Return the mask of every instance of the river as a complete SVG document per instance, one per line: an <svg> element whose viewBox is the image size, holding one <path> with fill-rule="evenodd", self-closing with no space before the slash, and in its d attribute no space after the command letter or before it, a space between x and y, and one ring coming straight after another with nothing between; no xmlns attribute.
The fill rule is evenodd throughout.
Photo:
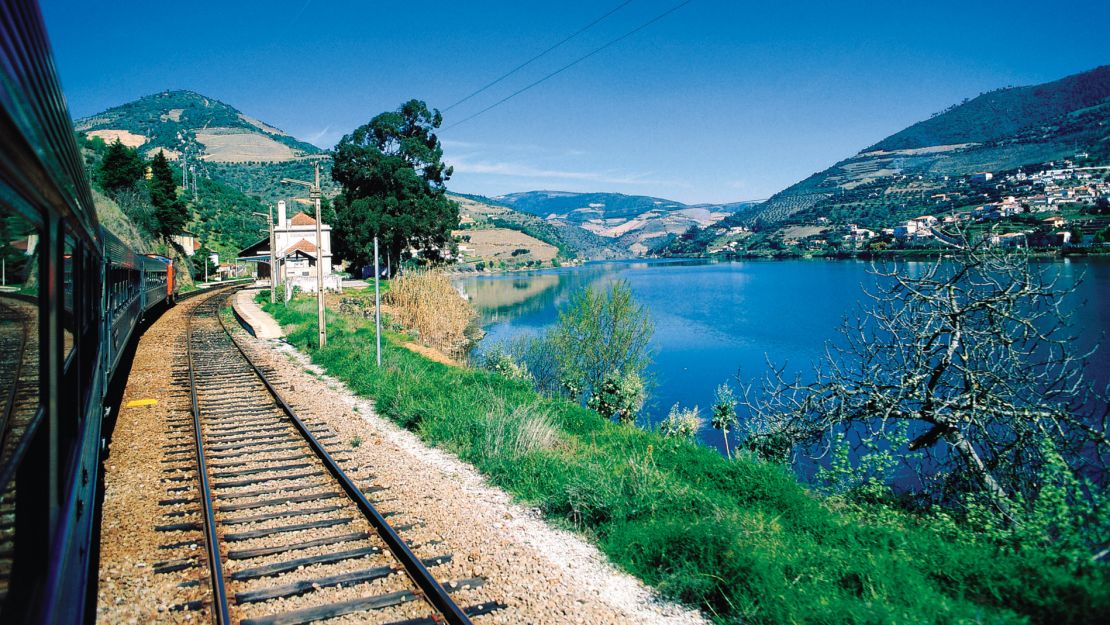
<svg viewBox="0 0 1110 625"><path fill-rule="evenodd" d="M527 333L540 333L556 323L558 312L573 291L588 285L603 286L619 279L627 280L637 301L645 306L655 323L650 395L641 419L645 424L656 423L676 403L701 406L703 416L708 415L716 387L723 382L759 378L767 369L768 362L805 374L822 355L825 342L836 339L842 319L855 316L866 298L863 289L877 286L870 262L863 261L790 260L733 262L673 261L630 261L589 263L581 266L512 274L482 275L460 279L459 285L479 312L486 334L477 349ZM1049 271L1059 272L1060 286L1077 285L1068 305L1081 349L1101 342L1110 326L1110 259L1061 260L1044 264ZM1103 388L1110 379L1110 348L1110 344L1094 353L1087 366L1087 376ZM705 423L699 437L704 443L721 447L721 435ZM916 263L908 263L907 270L914 271Z"/></svg>

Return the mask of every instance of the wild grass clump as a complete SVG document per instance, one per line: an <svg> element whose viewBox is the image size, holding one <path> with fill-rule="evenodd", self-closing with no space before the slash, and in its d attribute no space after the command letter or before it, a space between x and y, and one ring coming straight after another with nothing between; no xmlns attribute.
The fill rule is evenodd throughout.
<svg viewBox="0 0 1110 625"><path fill-rule="evenodd" d="M511 380L493 372L442 365L401 347L402 337L387 335L381 369L374 362L372 319L336 318L330 324L328 347L312 351L312 359L359 394L373 399L379 413L476 466L493 482L522 501L541 508L551 521L577 530L594 541L612 561L669 596L700 608L717 623L791 624L908 623L1040 623L1058 625L1103 622L1110 611L1110 580L1103 565L1064 561L1030 543L1000 544L949 519L912 515L888 505L822 497L804 488L787 468L742 456L730 461L716 451L691 442L609 422L569 399L539 395L527 381ZM313 301L265 307L284 325L293 344L310 345L316 327Z"/></svg>
<svg viewBox="0 0 1110 625"><path fill-rule="evenodd" d="M517 458L534 451L553 449L559 442L559 434L546 410L536 404L524 404L511 406L502 401L494 401L488 406L484 425L485 445L492 455L500 457Z"/></svg>
<svg viewBox="0 0 1110 625"><path fill-rule="evenodd" d="M455 288L447 276L440 270L408 272L391 280L389 290L383 296L384 303L391 307L390 313L394 321L404 329L414 331L418 339L426 344L454 357L463 355L470 344L466 330L474 321L475 313Z"/></svg>

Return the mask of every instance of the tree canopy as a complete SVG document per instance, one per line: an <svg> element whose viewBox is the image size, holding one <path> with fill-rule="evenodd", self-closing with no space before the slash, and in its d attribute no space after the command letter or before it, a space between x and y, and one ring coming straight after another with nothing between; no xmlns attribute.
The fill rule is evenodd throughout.
<svg viewBox="0 0 1110 625"><path fill-rule="evenodd" d="M182 231L188 220L187 206L177 197L175 176L163 152L160 150L154 157L151 164L150 197L154 210L154 215L157 226L157 234L167 238Z"/></svg>
<svg viewBox="0 0 1110 625"><path fill-rule="evenodd" d="M104 190L114 195L120 191L131 187L142 178L144 171L144 165L142 160L135 150L124 146L117 138L108 148L99 168L98 173L99 182Z"/></svg>
<svg viewBox="0 0 1110 625"><path fill-rule="evenodd" d="M458 226L458 205L447 198L445 184L454 171L442 161L443 149L434 131L442 124L442 116L438 110L429 110L424 102L414 99L403 104L396 110L380 114L342 139L336 147L332 177L343 189L335 199L337 250L340 255L358 264L368 264L373 262L373 237L377 235L391 268L414 250L424 260L435 262L442 260L453 245L451 230Z"/></svg>

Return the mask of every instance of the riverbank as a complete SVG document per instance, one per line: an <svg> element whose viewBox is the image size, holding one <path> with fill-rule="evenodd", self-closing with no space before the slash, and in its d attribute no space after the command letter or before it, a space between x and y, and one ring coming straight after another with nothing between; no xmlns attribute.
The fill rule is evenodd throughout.
<svg viewBox="0 0 1110 625"><path fill-rule="evenodd" d="M944 516L918 518L887 506L818 496L801 486L788 469L743 458L730 462L711 448L665 439L652 432L614 424L566 400L538 395L527 385L487 372L436 363L401 346L411 337L390 333L383 343L383 368L374 366L372 319L335 314L329 318L329 346L316 350L309 347L315 336L313 300L305 297L286 306L264 305L286 328L288 339L332 375L374 402L378 412L432 444L455 454L519 500L540 509L547 518L592 540L613 562L671 597L697 607L718 622L872 623L876 622L1093 623L1110 608L1110 595L1102 569L1062 564L1046 552L1018 545L995 545Z"/></svg>
<svg viewBox="0 0 1110 625"><path fill-rule="evenodd" d="M879 261L902 261L935 260L951 255L952 251L948 249L909 249L905 250L860 250L829 252L808 252L792 250L746 250L742 252L727 252L718 254L661 256L652 256L652 258L672 260L747 261L804 260L808 259L829 261L842 260ZM1029 258L1049 260L1100 258L1110 258L1110 249L1102 250L1076 249L1053 249L1049 250L1032 250L1028 252Z"/></svg>

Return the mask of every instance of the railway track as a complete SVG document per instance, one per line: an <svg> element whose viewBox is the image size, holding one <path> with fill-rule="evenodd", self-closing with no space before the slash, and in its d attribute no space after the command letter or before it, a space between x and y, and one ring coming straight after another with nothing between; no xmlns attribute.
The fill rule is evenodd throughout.
<svg viewBox="0 0 1110 625"><path fill-rule="evenodd" d="M343 450L329 452L334 435L313 432L313 420L300 418L284 401L262 369L254 365L235 341L218 312L228 293L218 293L197 304L187 319L187 368L176 376L188 385L192 407L192 423L180 423L168 447L164 481L172 485L167 489L182 496L161 502L171 508L162 531L191 538L163 545L170 550L194 550L193 556L157 563L154 570L167 573L206 564L212 598L173 609L209 609L216 622L249 625L294 625L331 619L410 625L445 623L459 625L505 607L492 600L459 608L449 593L483 586L482 578L458 579L439 584L430 571L452 560L452 554L438 553L434 542L410 546L403 537L416 523L392 526L370 501L384 487L368 482L358 483ZM194 554L197 549L207 549L206 563ZM199 579L181 584L201 584Z"/></svg>
<svg viewBox="0 0 1110 625"><path fill-rule="evenodd" d="M19 453L24 434L37 409L37 367L38 355L33 340L37 310L26 302L16 299L0 302L0 606L7 595L15 548L15 508L16 488L14 472L16 464L13 460Z"/></svg>

